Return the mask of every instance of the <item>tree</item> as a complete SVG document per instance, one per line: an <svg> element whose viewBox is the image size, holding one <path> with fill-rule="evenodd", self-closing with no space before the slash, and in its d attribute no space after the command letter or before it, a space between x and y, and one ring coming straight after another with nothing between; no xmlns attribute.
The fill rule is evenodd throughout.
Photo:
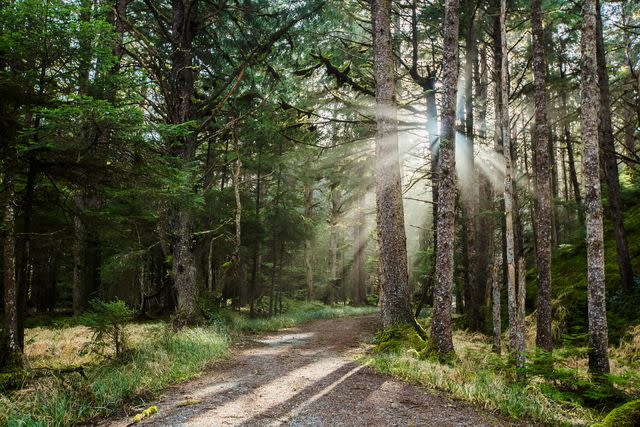
<svg viewBox="0 0 640 427"><path fill-rule="evenodd" d="M519 299L517 290L516 273L514 215L514 190L512 165L509 105L509 77L506 23L506 0L501 0L500 5L501 59L501 78L500 82L502 105L502 109L500 113L502 142L505 165L504 198L506 230L505 229L506 250L508 305L509 333L509 350L515 358L518 364L522 364L524 355L521 351L524 338L524 328L519 325L518 306Z"/></svg>
<svg viewBox="0 0 640 427"><path fill-rule="evenodd" d="M600 91L600 98L599 113L600 117L599 138L601 162L604 177L607 184L608 209L613 225L613 230L616 242L617 256L622 288L629 292L632 288L634 275L632 269L622 215L623 209L620 192L620 187L617 160L612 125L610 99L609 82L605 52L601 15L599 2L596 2L597 11L596 36L598 83Z"/></svg>
<svg viewBox="0 0 640 427"><path fill-rule="evenodd" d="M384 297L382 313L384 327L400 324L409 324L413 322L410 304L410 292L408 279L406 243L398 150L395 73L390 24L391 0L375 0L372 4L375 91L377 132L375 137L376 151L376 212L378 241L380 256L380 268Z"/></svg>
<svg viewBox="0 0 640 427"><path fill-rule="evenodd" d="M531 18L533 38L533 57L535 116L535 154L536 188L537 195L535 208L536 216L536 257L538 296L537 311L537 324L536 345L547 351L551 351L553 345L551 327L552 314L551 309L551 220L552 216L551 203L552 199L550 173L549 146L549 135L547 117L546 80L546 65L544 47L544 31L542 23L542 11L541 0L531 0Z"/></svg>
<svg viewBox="0 0 640 427"><path fill-rule="evenodd" d="M589 370L596 374L609 373L608 344L608 337L605 296L604 249L602 207L599 171L600 167L598 135L600 100L597 66L597 23L596 0L584 0L582 8L581 55L581 122L583 138L583 162L585 197L588 297L589 335Z"/></svg>
<svg viewBox="0 0 640 427"><path fill-rule="evenodd" d="M456 197L455 176L455 131L456 93L459 69L458 47L459 5L459 0L447 0L445 8L443 58L443 85L444 89L441 116L438 187L437 243L435 272L436 278L434 291L433 314L431 335L441 358L449 357L454 351L452 336L451 313L451 294L453 281L455 226L455 201Z"/></svg>

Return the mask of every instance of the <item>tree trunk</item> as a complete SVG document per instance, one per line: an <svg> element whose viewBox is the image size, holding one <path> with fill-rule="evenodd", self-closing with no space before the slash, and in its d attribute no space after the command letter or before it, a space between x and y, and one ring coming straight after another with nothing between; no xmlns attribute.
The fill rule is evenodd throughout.
<svg viewBox="0 0 640 427"><path fill-rule="evenodd" d="M197 0L172 0L172 27L171 31L173 50L171 57L171 66L170 83L171 99L166 99L171 124L183 124L190 121L194 118L194 109L193 105L195 76L194 71L192 53L192 44L196 34L195 12ZM188 206L179 205L175 206L175 242L173 248L173 263L172 274L175 288L177 292L178 311L185 320L190 321L197 316L198 312L196 301L198 294L194 258L191 245L193 238L193 222L192 213ZM179 141L168 141L171 152L179 158L186 169L194 159L196 142L193 135L182 136Z"/></svg>
<svg viewBox="0 0 640 427"><path fill-rule="evenodd" d="M355 215L354 230L354 256L355 260L354 273L355 278L354 282L353 297L354 305L362 305L366 303L365 263L365 254L366 236L364 210L364 195L358 195Z"/></svg>
<svg viewBox="0 0 640 427"><path fill-rule="evenodd" d="M233 258L233 266L235 279L238 289L238 306L241 307L247 304L247 294L246 271L244 267L244 260L241 253L242 237L241 227L242 217L242 208L240 184L242 164L240 146L237 136L235 126L236 121L234 118L234 124L232 132L232 137L236 154L235 166L232 177L232 182L236 206L235 219L235 242Z"/></svg>
<svg viewBox="0 0 640 427"><path fill-rule="evenodd" d="M600 168L598 136L599 114L599 102L597 59L596 0L584 0L582 9L581 66L581 121L583 136L583 163L585 194L587 263L589 334L589 370L596 374L609 373L608 344L608 334L606 313L603 226L600 179Z"/></svg>
<svg viewBox="0 0 640 427"><path fill-rule="evenodd" d="M17 160L12 147L6 147L8 152L4 164L4 214L2 228L4 240L3 245L3 273L4 295L4 314L3 341L1 350L4 354L0 358L0 366L10 369L22 366L22 354L23 350L19 337L23 334L20 330L19 313L19 293L17 277L16 254L16 212L15 175Z"/></svg>
<svg viewBox="0 0 640 427"><path fill-rule="evenodd" d="M330 198L331 196L330 221L330 277L327 301L330 305L337 301L337 294L339 278L338 275L338 226L340 218L341 202L341 191L335 182L331 187Z"/></svg>
<svg viewBox="0 0 640 427"><path fill-rule="evenodd" d="M443 56L443 98L441 116L438 189L437 246L432 327L431 335L441 359L454 353L452 337L451 302L454 273L455 207L456 190L455 185L456 172L455 145L455 132L456 92L458 80L459 65L458 48L459 0L447 0L445 8Z"/></svg>
<svg viewBox="0 0 640 427"><path fill-rule="evenodd" d="M86 275L86 224L83 215L85 208L85 198L83 192L77 192L74 196L73 237L72 255L73 261L73 282L72 293L73 311L76 315L81 313L87 308L88 302L88 293Z"/></svg>
<svg viewBox="0 0 640 427"><path fill-rule="evenodd" d="M466 258L466 306L471 329L476 331L480 330L480 301L478 297L478 250L477 229L479 198L479 186L478 175L475 164L474 147L475 136L474 131L473 94L473 66L477 58L477 52L475 28L475 0L466 0L467 29L465 42L466 46L464 72L464 84L465 125L467 145L465 152L465 164L469 169L462 175L467 177L462 184L463 219L464 221Z"/></svg>
<svg viewBox="0 0 640 427"><path fill-rule="evenodd" d="M500 6L501 52L502 56L501 65L501 97L502 101L501 122L501 128L503 151L505 162L504 198L506 230L505 234L506 244L507 279L508 301L509 336L509 348L513 356L519 361L517 333L518 329L517 318L517 309L515 251L514 218L514 202L511 153L510 132L509 101L508 47L507 46L505 21L506 17L506 0L501 0Z"/></svg>
<svg viewBox="0 0 640 427"><path fill-rule="evenodd" d="M533 44L534 97L535 105L535 153L536 189L537 195L535 207L536 227L536 258L538 295L537 304L537 324L536 345L548 352L552 351L553 344L551 332L551 236L552 229L551 218L552 214L551 205L552 198L550 177L549 136L547 117L546 80L546 65L545 61L543 19L541 0L532 0L531 5Z"/></svg>
<svg viewBox="0 0 640 427"><path fill-rule="evenodd" d="M502 333L501 328L501 310L500 273L502 262L502 255L498 253L494 257L493 263L491 267L490 276L490 287L492 291L492 310L493 338L492 351L498 354L501 354L501 337Z"/></svg>
<svg viewBox="0 0 640 427"><path fill-rule="evenodd" d="M304 241L304 263L306 287L306 300L310 302L313 298L313 287L312 248L312 244L311 240L308 236ZM310 222L313 214L313 186L309 183L305 183L304 188L304 202L305 210L304 215L306 221Z"/></svg>
<svg viewBox="0 0 640 427"><path fill-rule="evenodd" d="M608 207L616 243L618 263L622 288L627 291L632 290L634 275L632 269L623 221L623 209L620 192L620 185L618 175L618 169L611 118L610 96L602 27L599 4L597 1L597 58L598 80L600 91L600 100L599 111L601 123L599 137L601 160L602 167L607 184Z"/></svg>
<svg viewBox="0 0 640 427"><path fill-rule="evenodd" d="M382 315L383 327L413 322L410 304L410 290L408 281L407 258L398 146L396 101L395 96L395 73L390 24L391 0L374 0L372 7L373 23L374 67L377 129L376 136L376 176L377 228L384 297Z"/></svg>
<svg viewBox="0 0 640 427"><path fill-rule="evenodd" d="M487 109L488 76L489 72L488 68L486 47L483 46L480 52L479 68L476 79L476 97L478 101L478 138L481 144L485 144L487 129L486 119ZM478 301L482 301L480 308L480 330L484 332L488 330L486 322L487 312L486 297L487 293L491 288L488 282L492 267L492 256L478 256L478 278L476 282L478 286ZM480 173L479 178L479 212L486 212L494 210L493 202L494 196L490 177L488 173ZM489 240L493 241L495 222L491 215L480 215L478 221L479 225L478 234L478 248L486 248L490 245Z"/></svg>
<svg viewBox="0 0 640 427"><path fill-rule="evenodd" d="M250 315L253 319L255 315L255 301L258 288L258 284L261 271L262 258L261 249L261 238L256 238L254 243L253 252L253 262L251 276L251 281L249 293ZM256 221L260 224L260 219L262 183L262 144L258 143L258 158L256 184L255 205L255 213Z"/></svg>

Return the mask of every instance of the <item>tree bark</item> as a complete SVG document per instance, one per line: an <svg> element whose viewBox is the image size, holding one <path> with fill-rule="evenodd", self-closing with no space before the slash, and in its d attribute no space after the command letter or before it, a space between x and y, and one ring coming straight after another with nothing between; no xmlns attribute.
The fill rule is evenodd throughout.
<svg viewBox="0 0 640 427"><path fill-rule="evenodd" d="M362 305L366 303L365 261L365 254L366 236L364 210L364 195L356 195L357 203L355 215L354 232L354 250L355 266L354 270L355 276L353 294L354 305Z"/></svg>
<svg viewBox="0 0 640 427"><path fill-rule="evenodd" d="M309 303L313 298L313 287L312 248L312 244L311 239L307 237L304 241L304 263L306 287L306 299ZM304 201L305 211L304 213L306 221L310 222L313 214L313 186L309 183L305 183L304 188Z"/></svg>
<svg viewBox="0 0 640 427"><path fill-rule="evenodd" d="M235 218L235 241L234 252L232 256L233 260L233 267L235 278L234 282L238 285L238 306L241 307L247 304L247 294L246 271L244 267L244 260L241 253L242 237L242 231L241 227L242 217L242 207L240 185L242 162L241 158L240 145L237 137L235 125L236 121L234 118L234 123L232 131L232 136L236 157L234 169L232 177L232 182L236 207Z"/></svg>
<svg viewBox="0 0 640 427"><path fill-rule="evenodd" d="M332 304L337 301L336 292L338 288L339 279L338 274L338 226L341 209L341 191L335 182L331 187L330 198L331 196L330 225L330 276L327 303Z"/></svg>
<svg viewBox="0 0 640 427"><path fill-rule="evenodd" d="M507 282L508 298L509 340L509 350L518 362L521 358L518 349L518 331L517 308L515 252L514 213L514 203L510 133L508 53L505 22L506 18L506 0L501 0L500 6L501 54L501 97L502 101L501 122L501 128L503 151L505 163L504 199L506 230L505 236L506 240Z"/></svg>
<svg viewBox="0 0 640 427"><path fill-rule="evenodd" d="M536 257L538 297L537 302L537 322L536 345L548 352L552 351L553 345L551 330L551 297L551 232L552 200L550 176L549 141L549 134L547 117L546 80L546 65L545 61L543 19L541 0L531 0L531 17L533 37L533 62L534 84L535 118L535 152L536 188L537 196L535 205L536 229Z"/></svg>
<svg viewBox="0 0 640 427"><path fill-rule="evenodd" d="M494 256L493 263L491 267L490 276L490 287L492 291L492 316L493 332L492 351L498 354L501 354L501 337L502 333L501 328L501 310L500 273L502 262L502 255L499 253Z"/></svg>
<svg viewBox="0 0 640 427"><path fill-rule="evenodd" d="M464 84L465 130L467 145L465 152L467 158L465 163L469 166L469 170L465 172L466 179L462 187L463 215L465 235L466 263L466 306L469 319L469 324L472 330L479 331L481 322L480 317L480 303L478 291L478 229L479 185L477 169L475 165L474 146L475 139L474 128L473 93L473 66L478 54L476 42L475 23L475 0L466 0L466 23L467 29L465 42L466 46L464 72Z"/></svg>
<svg viewBox="0 0 640 427"><path fill-rule="evenodd" d="M608 344L608 334L606 313L602 205L601 201L599 146L598 142L599 110L599 97L597 59L596 0L584 0L582 8L581 61L581 121L583 137L583 162L585 197L588 295L589 337L589 369L593 374L609 373Z"/></svg>
<svg viewBox="0 0 640 427"><path fill-rule="evenodd" d="M446 358L454 353L452 337L451 302L454 270L455 210L456 188L455 130L456 98L459 68L458 46L459 8L459 0L447 0L445 7L443 57L443 97L441 115L440 148L439 157L437 237L437 243L434 297L431 335L441 358Z"/></svg>
<svg viewBox="0 0 640 427"><path fill-rule="evenodd" d="M4 295L4 324L2 348L0 349L3 353L0 359L0 364L9 369L19 368L22 364L22 355L23 349L19 337L23 334L20 330L19 313L19 292L17 276L16 253L16 207L17 203L15 191L15 177L17 165L17 157L12 146L6 148L8 152L4 164L4 212L2 228L3 232L3 273Z"/></svg>
<svg viewBox="0 0 640 427"><path fill-rule="evenodd" d="M194 109L193 104L195 75L193 65L192 45L196 34L196 25L194 15L198 0L172 0L172 28L171 33L173 49L171 57L170 88L170 98L165 100L167 104L171 124L183 124L190 121L194 118ZM193 222L192 213L188 206L178 205L175 209L175 241L173 247L173 263L172 274L175 288L177 292L177 309L179 313L185 320L190 321L198 314L196 301L198 294L194 257L191 245L193 229ZM193 135L182 136L179 141L169 141L170 151L187 167L194 159L196 142Z"/></svg>
<svg viewBox="0 0 640 427"><path fill-rule="evenodd" d="M390 24L391 0L374 0L372 4L374 59L373 71L375 80L376 116L377 129L376 136L376 181L377 227L384 296L382 315L383 327L399 324L413 323L410 302L410 290L408 281L407 258L398 146L397 116L395 94L395 73Z"/></svg>
<svg viewBox="0 0 640 427"><path fill-rule="evenodd" d="M602 169L607 183L608 209L613 228L616 244L618 265L620 274L622 288L627 291L632 289L634 276L629 253L623 221L623 209L620 192L620 185L618 175L618 169L611 118L611 112L609 86L601 18L599 2L596 2L597 12L597 58L598 80L600 92L600 100L599 111L601 124L599 130L599 139Z"/></svg>

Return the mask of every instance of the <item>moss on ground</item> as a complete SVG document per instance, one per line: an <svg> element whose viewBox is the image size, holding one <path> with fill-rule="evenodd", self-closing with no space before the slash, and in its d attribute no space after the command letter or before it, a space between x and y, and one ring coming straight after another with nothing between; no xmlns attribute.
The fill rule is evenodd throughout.
<svg viewBox="0 0 640 427"><path fill-rule="evenodd" d="M27 376L26 372L22 370L10 372L0 372L0 392L4 392L14 390L21 388L25 381Z"/></svg>
<svg viewBox="0 0 640 427"><path fill-rule="evenodd" d="M378 353L395 353L403 351L407 351L416 352L420 355L424 353L428 348L428 342L422 339L418 334L412 325L406 324L404 325L395 325L387 328L378 333L376 340L377 344L374 350Z"/></svg>
<svg viewBox="0 0 640 427"><path fill-rule="evenodd" d="M593 425L592 427L629 427L640 426L640 400L635 400L618 407L611 411L602 422Z"/></svg>

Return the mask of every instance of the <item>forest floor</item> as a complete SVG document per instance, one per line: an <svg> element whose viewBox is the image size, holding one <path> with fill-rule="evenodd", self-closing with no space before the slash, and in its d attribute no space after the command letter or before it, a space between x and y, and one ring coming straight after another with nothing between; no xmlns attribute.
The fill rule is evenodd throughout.
<svg viewBox="0 0 640 427"><path fill-rule="evenodd" d="M368 342L379 325L379 314L351 318L320 320L266 335L246 336L236 343L232 359L217 364L202 377L170 388L157 401L131 410L138 413L150 405L157 405L158 413L144 420L145 425L304 425L465 426L509 425L513 422L475 408L471 405L425 391L418 387L376 373L354 360L371 346ZM101 425L126 426L132 423L132 417L106 420Z"/></svg>

